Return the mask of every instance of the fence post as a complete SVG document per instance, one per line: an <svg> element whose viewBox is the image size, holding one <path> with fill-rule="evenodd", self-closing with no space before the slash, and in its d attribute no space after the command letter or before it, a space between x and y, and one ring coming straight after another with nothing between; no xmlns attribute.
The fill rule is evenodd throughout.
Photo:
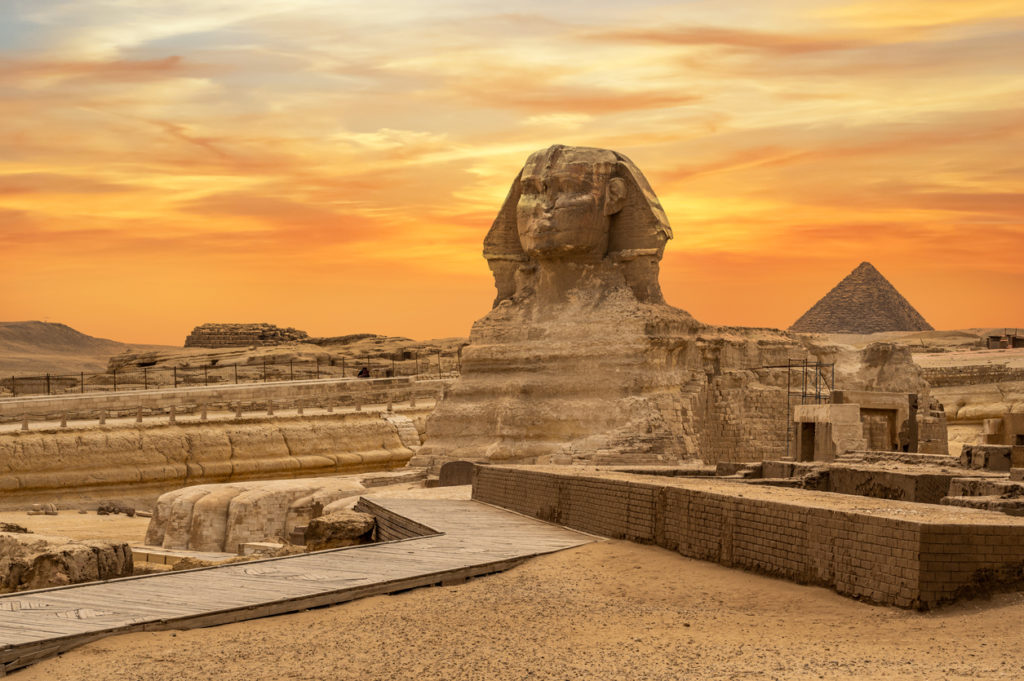
<svg viewBox="0 0 1024 681"><path fill-rule="evenodd" d="M148 391L148 369L145 367L143 367L144 381L144 389Z"/></svg>
<svg viewBox="0 0 1024 681"><path fill-rule="evenodd" d="M268 416L272 416L274 415L273 406L273 401L272 399L268 399L267 406L267 414Z"/></svg>
<svg viewBox="0 0 1024 681"><path fill-rule="evenodd" d="M415 352L415 360L416 364L415 365L416 367L415 372L418 377L420 370L418 356L418 348Z"/></svg>
<svg viewBox="0 0 1024 681"><path fill-rule="evenodd" d="M234 375L234 382L237 386L238 382L238 378L237 363L233 365Z"/></svg>
<svg viewBox="0 0 1024 681"><path fill-rule="evenodd" d="M200 420L203 421L207 421L208 416L207 411L207 405L204 401L201 408Z"/></svg>
<svg viewBox="0 0 1024 681"><path fill-rule="evenodd" d="M289 379L290 381L294 380L293 364L293 360L291 358L289 361Z"/></svg>
<svg viewBox="0 0 1024 681"><path fill-rule="evenodd" d="M266 357L264 357L263 360L263 382L266 383L267 379Z"/></svg>
<svg viewBox="0 0 1024 681"><path fill-rule="evenodd" d="M17 396L15 384L15 377L13 374L11 377L11 383L12 397L16 397Z"/></svg>
<svg viewBox="0 0 1024 681"><path fill-rule="evenodd" d="M320 376L319 367L319 359L317 356L315 359L315 376L317 380L318 380Z"/></svg>
<svg viewBox="0 0 1024 681"><path fill-rule="evenodd" d="M208 378L207 365L203 365L204 381L204 386L208 386Z"/></svg>
<svg viewBox="0 0 1024 681"><path fill-rule="evenodd" d="M60 426L62 428L66 428L67 426L67 416L66 412L61 413Z"/></svg>
<svg viewBox="0 0 1024 681"><path fill-rule="evenodd" d="M117 371L115 368L113 371L113 392L117 392Z"/></svg>
<svg viewBox="0 0 1024 681"><path fill-rule="evenodd" d="M170 405L169 410L169 423L176 423L176 410L174 405Z"/></svg>
<svg viewBox="0 0 1024 681"><path fill-rule="evenodd" d="M173 387L176 388L177 386L177 367L175 366L176 367L172 367L173 373Z"/></svg>
<svg viewBox="0 0 1024 681"><path fill-rule="evenodd" d="M84 372L80 372L80 393L84 393Z"/></svg>
<svg viewBox="0 0 1024 681"><path fill-rule="evenodd" d="M342 378L346 377L345 376L345 359L346 358L342 357ZM13 376L12 378L12 386L13 384Z"/></svg>
<svg viewBox="0 0 1024 681"><path fill-rule="evenodd" d="M47 373L45 376L46 395L50 395L50 375Z"/></svg>
<svg viewBox="0 0 1024 681"><path fill-rule="evenodd" d="M441 354L440 350L437 351L438 369L438 379L441 379L442 375L441 364Z"/></svg>
<svg viewBox="0 0 1024 681"><path fill-rule="evenodd" d="M143 419L142 411L142 407L140 404L137 408L136 415L136 423L142 423Z"/></svg>

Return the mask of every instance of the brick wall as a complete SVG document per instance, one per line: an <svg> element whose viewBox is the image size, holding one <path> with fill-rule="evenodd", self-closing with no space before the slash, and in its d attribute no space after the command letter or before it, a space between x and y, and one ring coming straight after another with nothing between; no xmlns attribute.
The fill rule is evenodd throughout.
<svg viewBox="0 0 1024 681"><path fill-rule="evenodd" d="M545 468L478 466L474 475L473 498L577 529L614 538L656 544L690 557L761 572L801 583L827 585L842 594L884 604L926 609L995 584L1019 580L1024 566L1024 520L981 511L970 517L977 521L951 523L941 507L854 498L859 507L869 502L878 512L852 511L850 498L821 493L784 489L764 490L736 483L690 479L672 479L667 484L641 477L633 481L620 475L559 473Z"/></svg>
<svg viewBox="0 0 1024 681"><path fill-rule="evenodd" d="M1018 368L1013 368L1003 365L989 365L983 366L923 367L922 372L925 378L932 387L960 386L1004 382L1024 381L1024 369Z"/></svg>

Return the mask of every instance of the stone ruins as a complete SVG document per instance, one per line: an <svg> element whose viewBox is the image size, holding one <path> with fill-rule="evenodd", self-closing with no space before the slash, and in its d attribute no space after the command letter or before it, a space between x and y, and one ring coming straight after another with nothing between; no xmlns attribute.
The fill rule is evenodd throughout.
<svg viewBox="0 0 1024 681"><path fill-rule="evenodd" d="M798 336L771 329L710 327L665 302L658 283L659 262L672 230L655 194L638 168L624 155L608 150L556 145L529 156L484 240L484 255L493 274L497 293L492 310L474 324L462 363L462 374L428 420L425 445L411 463L436 468L444 461L458 459L532 463L608 462L655 463L701 456L705 461L758 460L786 453L791 361L836 364L836 388L926 393L928 388L907 352L886 345L855 353L813 344Z"/></svg>
<svg viewBox="0 0 1024 681"><path fill-rule="evenodd" d="M309 339L307 333L290 327L282 328L267 323L243 324L222 324L208 323L195 327L184 341L184 347L215 348L257 346L268 346Z"/></svg>
<svg viewBox="0 0 1024 681"><path fill-rule="evenodd" d="M928 331L934 329L909 303L878 270L868 262L863 262L788 328L790 331L806 333L845 333L866 334L891 331Z"/></svg>

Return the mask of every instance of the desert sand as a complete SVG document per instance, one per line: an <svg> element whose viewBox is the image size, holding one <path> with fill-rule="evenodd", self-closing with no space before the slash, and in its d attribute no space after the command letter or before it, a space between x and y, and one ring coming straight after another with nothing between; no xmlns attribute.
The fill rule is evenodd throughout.
<svg viewBox="0 0 1024 681"><path fill-rule="evenodd" d="M37 515L30 516L24 511L0 512L0 522L18 524L36 534L65 537L77 540L88 540L92 539L130 542L142 542L150 519L137 516L131 517L122 514L101 516L92 511L82 515L73 510L61 510L57 516Z"/></svg>
<svg viewBox="0 0 1024 681"><path fill-rule="evenodd" d="M294 614L203 630L133 634L105 639L13 674L20 681L174 680L385 679L628 679L1018 679L1024 676L1024 654L1019 645L1024 623L1024 593L1005 594L926 614L861 604L821 588L802 586L685 558L663 549L609 540L533 560L506 573L484 577L456 587L427 588Z"/></svg>

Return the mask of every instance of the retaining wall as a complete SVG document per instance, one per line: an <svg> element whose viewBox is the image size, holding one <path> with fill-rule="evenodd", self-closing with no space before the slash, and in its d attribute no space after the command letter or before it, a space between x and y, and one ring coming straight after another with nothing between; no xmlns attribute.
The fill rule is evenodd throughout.
<svg viewBox="0 0 1024 681"><path fill-rule="evenodd" d="M194 484L240 480L294 478L388 470L404 466L412 455L396 424L376 413L359 412L308 417L250 418L239 421L130 426L102 426L85 430L12 432L0 436L0 508L17 508L28 502L50 501L74 504L86 500L113 498L146 502L171 489ZM426 409L402 411L411 418L421 420Z"/></svg>
<svg viewBox="0 0 1024 681"><path fill-rule="evenodd" d="M328 379L148 390L54 396L38 396L0 400L0 421L12 421L27 415L34 418L67 414L69 418L94 417L103 410L112 416L121 413L129 413L139 408L163 411L170 407L181 408L198 405L265 404L270 401L291 405L306 402L309 406L329 403L340 406L358 403L379 403L437 396L451 380L437 380L415 381L408 377L376 379Z"/></svg>
<svg viewBox="0 0 1024 681"><path fill-rule="evenodd" d="M655 544L691 557L769 574L801 583L829 586L842 594L883 604L926 609L1003 584L1016 583L1024 578L1024 520L990 512L779 488L766 489L743 484L696 478L659 479L604 472L575 473L555 467L482 466L474 470L473 498L565 526L610 537Z"/></svg>

